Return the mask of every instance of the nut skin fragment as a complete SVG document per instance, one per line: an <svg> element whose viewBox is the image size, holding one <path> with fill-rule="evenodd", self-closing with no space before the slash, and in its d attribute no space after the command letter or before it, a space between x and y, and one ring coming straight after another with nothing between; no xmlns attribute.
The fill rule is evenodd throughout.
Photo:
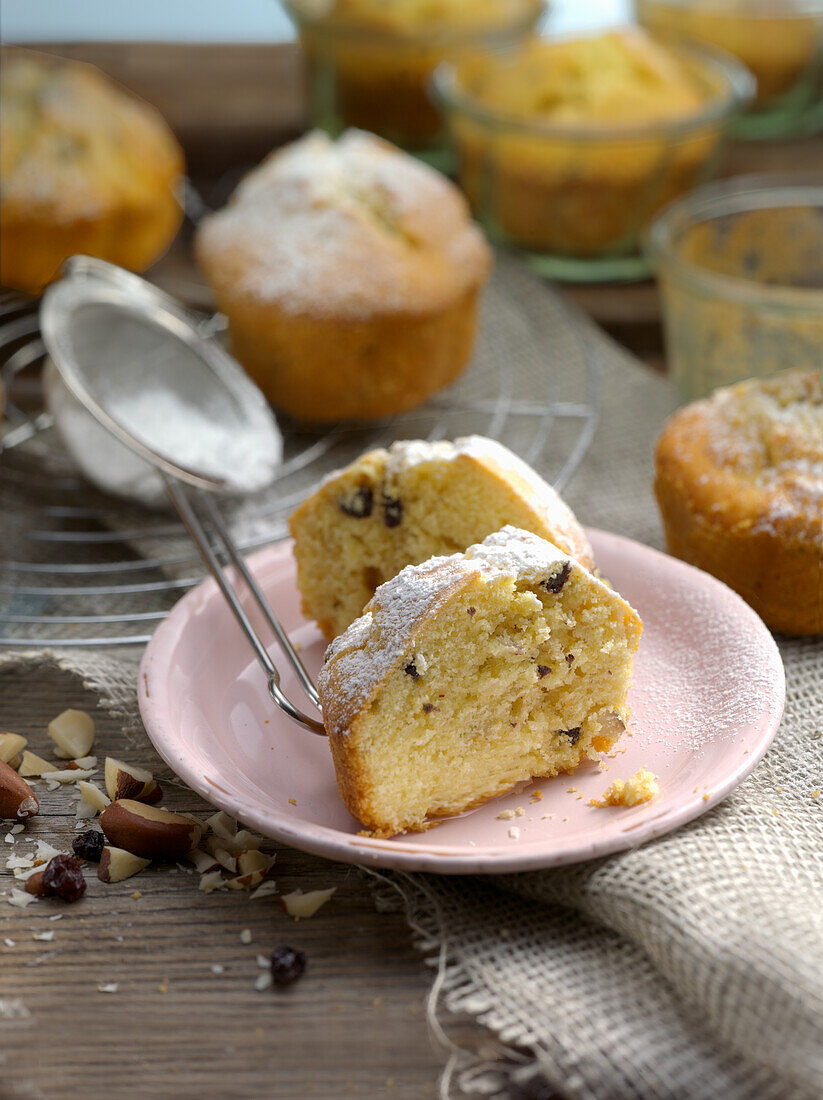
<svg viewBox="0 0 823 1100"><path fill-rule="evenodd" d="M151 863L149 859L142 858L122 849L108 845L102 849L98 871L98 878L105 883L116 883L134 875L146 868Z"/></svg>
<svg viewBox="0 0 823 1100"><path fill-rule="evenodd" d="M199 842L202 832L201 827L189 818L130 799L121 799L115 801L100 814L99 823L109 841L114 845L135 855L149 859L175 860L184 858Z"/></svg>
<svg viewBox="0 0 823 1100"><path fill-rule="evenodd" d="M93 719L84 711L69 709L59 715L48 724L48 734L55 743L57 756L66 759L75 759L87 756L95 740L95 728Z"/></svg>
<svg viewBox="0 0 823 1100"><path fill-rule="evenodd" d="M24 820L39 813L39 803L31 787L8 763L0 760L0 818Z"/></svg>

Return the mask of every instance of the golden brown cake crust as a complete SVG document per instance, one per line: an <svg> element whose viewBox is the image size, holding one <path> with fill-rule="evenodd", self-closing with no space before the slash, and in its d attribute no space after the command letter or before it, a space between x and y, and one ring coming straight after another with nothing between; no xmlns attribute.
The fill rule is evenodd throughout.
<svg viewBox="0 0 823 1100"><path fill-rule="evenodd" d="M63 260L74 253L89 254L140 272L158 257L174 237L183 217L179 199L184 170L183 153L167 125L152 107L123 90L91 66L9 47L2 52L2 90L0 97L0 181L3 190L0 206L0 283L27 291L36 291L54 278Z"/></svg>
<svg viewBox="0 0 823 1100"><path fill-rule="evenodd" d="M752 380L717 391L711 398L684 407L671 418L657 443L655 489L670 552L715 575L740 593L773 629L790 634L811 635L823 632L823 386L814 371L794 370L763 380Z"/></svg>
<svg viewBox="0 0 823 1100"><path fill-rule="evenodd" d="M227 207L203 222L196 239L197 254L221 308L229 318L233 350L274 404L301 419L320 420L388 415L414 406L458 376L468 361L475 335L477 294L489 273L492 256L479 230L471 222L466 202L449 180L371 135L351 130L335 143L317 132L274 154L244 180Z"/></svg>

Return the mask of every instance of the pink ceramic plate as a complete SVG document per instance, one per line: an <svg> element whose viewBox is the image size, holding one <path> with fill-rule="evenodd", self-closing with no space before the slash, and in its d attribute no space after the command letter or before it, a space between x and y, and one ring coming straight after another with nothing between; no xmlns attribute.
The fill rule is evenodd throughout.
<svg viewBox="0 0 823 1100"><path fill-rule="evenodd" d="M294 725L269 700L264 677L212 579L205 582L181 600L154 634L142 662L139 685L141 712L152 743L173 770L205 799L253 828L284 843L340 861L442 873L511 872L577 862L639 845L695 818L719 801L754 768L775 735L784 704L784 674L777 646L759 618L735 593L705 573L625 538L594 531L590 533L601 571L640 612L645 624L631 697L633 735L624 737L603 773L591 763L571 775L540 781L423 833L382 840L364 837L338 797L330 754L325 740ZM313 675L319 670L325 647L318 630L300 614L290 542L282 542L251 556L250 565ZM589 805L615 777L628 777L643 764L659 777L661 794L652 801L632 808L596 808ZM287 696L306 705L291 671L273 647ZM500 819L502 810L516 810L515 818Z"/></svg>

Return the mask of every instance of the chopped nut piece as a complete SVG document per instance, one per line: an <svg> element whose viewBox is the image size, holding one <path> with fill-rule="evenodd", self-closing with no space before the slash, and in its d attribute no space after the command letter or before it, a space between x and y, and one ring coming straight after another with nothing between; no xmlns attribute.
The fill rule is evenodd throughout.
<svg viewBox="0 0 823 1100"><path fill-rule="evenodd" d="M218 862L212 854L206 852L196 847L186 854L186 858L194 864L197 871L202 874L216 870L218 867Z"/></svg>
<svg viewBox="0 0 823 1100"><path fill-rule="evenodd" d="M124 849L104 844L100 858L98 877L104 883L115 883L131 877L146 868L151 863L149 859L140 857Z"/></svg>
<svg viewBox="0 0 823 1100"><path fill-rule="evenodd" d="M296 919L306 919L312 917L332 896L336 888L324 890L316 890L303 893L300 889L281 896L279 900L286 913Z"/></svg>
<svg viewBox="0 0 823 1100"><path fill-rule="evenodd" d="M226 884L229 890L249 890L260 885L263 881L265 873L261 870L256 870L228 880Z"/></svg>
<svg viewBox="0 0 823 1100"><path fill-rule="evenodd" d="M239 854L237 861L239 872L244 875L257 871L267 872L274 861L272 857L266 855L258 850L253 850L249 851L244 851Z"/></svg>
<svg viewBox="0 0 823 1100"><path fill-rule="evenodd" d="M72 768L72 766L83 769L92 769L96 768L98 761L97 757L93 755L90 755L72 760L68 766Z"/></svg>
<svg viewBox="0 0 823 1100"><path fill-rule="evenodd" d="M39 813L39 804L29 784L15 771L6 762L0 761L0 818L11 818L24 819Z"/></svg>
<svg viewBox="0 0 823 1100"><path fill-rule="evenodd" d="M130 799L121 799L111 803L100 815L100 824L107 838L114 844L136 855L150 859L155 858L172 860L183 857L199 843L202 828L187 817Z"/></svg>
<svg viewBox="0 0 823 1100"><path fill-rule="evenodd" d="M252 941L252 933L250 929L243 929L240 934L240 941L244 944L250 944Z"/></svg>
<svg viewBox="0 0 823 1100"><path fill-rule="evenodd" d="M96 812L102 812L110 803L109 797L93 782L85 780L80 780L77 785L82 798L93 807Z"/></svg>
<svg viewBox="0 0 823 1100"><path fill-rule="evenodd" d="M119 983L110 983L98 985L98 991L102 993L113 994L117 993L119 987Z"/></svg>
<svg viewBox="0 0 823 1100"><path fill-rule="evenodd" d="M45 777L50 789L56 789L56 785L75 783L83 780L87 780L94 772L90 770L72 769L68 768L64 770L57 770L48 772Z"/></svg>
<svg viewBox="0 0 823 1100"><path fill-rule="evenodd" d="M273 983L273 978L271 973L261 973L255 980L254 985L255 989L261 992L271 987Z"/></svg>
<svg viewBox="0 0 823 1100"><path fill-rule="evenodd" d="M36 861L42 862L46 862L62 853L60 851L44 840L41 839L37 841L34 857Z"/></svg>
<svg viewBox="0 0 823 1100"><path fill-rule="evenodd" d="M277 893L277 887L275 881L270 879L264 881L250 896L250 900L266 897Z"/></svg>
<svg viewBox="0 0 823 1100"><path fill-rule="evenodd" d="M233 838L237 831L237 823L221 810L206 820L206 827L218 836L224 839L229 839Z"/></svg>
<svg viewBox="0 0 823 1100"><path fill-rule="evenodd" d="M24 777L38 777L48 773L55 772L59 770L57 765L51 763L31 752L27 750L22 753L21 762L19 766L19 774Z"/></svg>
<svg viewBox="0 0 823 1100"><path fill-rule="evenodd" d="M200 879L199 887L200 891L207 892L211 892L225 886L225 882L219 870L204 873Z"/></svg>
<svg viewBox="0 0 823 1100"><path fill-rule="evenodd" d="M27 739L17 734L6 732L0 732L0 761L11 764L9 766L14 766L12 762L24 750L27 743Z"/></svg>
<svg viewBox="0 0 823 1100"><path fill-rule="evenodd" d="M69 709L59 715L49 723L48 734L55 743L57 756L66 759L75 759L86 756L94 743L95 727L92 718L84 711Z"/></svg>
<svg viewBox="0 0 823 1100"><path fill-rule="evenodd" d="M155 803L162 797L162 793L151 772L135 765L131 765L112 757L107 757L104 766L105 785L108 796L114 801L121 799L129 799L142 802Z"/></svg>
<svg viewBox="0 0 823 1100"><path fill-rule="evenodd" d="M8 899L8 903L13 906L25 908L36 900L36 897L30 893L24 892L12 887Z"/></svg>

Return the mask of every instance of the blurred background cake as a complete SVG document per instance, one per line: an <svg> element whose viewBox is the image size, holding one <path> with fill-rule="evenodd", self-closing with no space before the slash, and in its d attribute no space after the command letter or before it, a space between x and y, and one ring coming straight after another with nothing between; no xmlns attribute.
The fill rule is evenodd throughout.
<svg viewBox="0 0 823 1100"><path fill-rule="evenodd" d="M232 350L276 408L300 419L312 421L383 417L413 407L455 379L467 365L475 337L478 295L490 271L491 254L480 231L472 224L465 198L444 176L372 135L350 130L335 142L318 131L275 153L245 178L225 208L204 220L197 234L197 255L221 310L228 316Z"/></svg>
<svg viewBox="0 0 823 1100"><path fill-rule="evenodd" d="M331 0L289 0L284 5L296 23L303 51L311 123L336 134L349 125L372 131L399 145L442 159L444 151L442 118L428 91L431 74L439 62L471 46L503 47L518 41L534 27L543 10L543 0Z"/></svg>
<svg viewBox="0 0 823 1100"><path fill-rule="evenodd" d="M706 179L716 169L718 149L727 125L747 87L746 73L731 59L720 58L698 49L659 42L635 27L597 35L556 40L536 38L513 52L468 55L456 65L438 70L438 90L447 112L458 154L460 180L478 216L495 236L535 253L588 261L637 253L641 229L663 204ZM596 263L580 270L580 277L598 277ZM546 274L563 274L559 268L546 267Z"/></svg>
<svg viewBox="0 0 823 1100"><path fill-rule="evenodd" d="M144 270L165 250L177 232L182 219L183 152L160 113L88 65L9 47L3 49L0 75L0 284L34 293L54 278L63 260L76 252L92 255L138 272Z"/></svg>

